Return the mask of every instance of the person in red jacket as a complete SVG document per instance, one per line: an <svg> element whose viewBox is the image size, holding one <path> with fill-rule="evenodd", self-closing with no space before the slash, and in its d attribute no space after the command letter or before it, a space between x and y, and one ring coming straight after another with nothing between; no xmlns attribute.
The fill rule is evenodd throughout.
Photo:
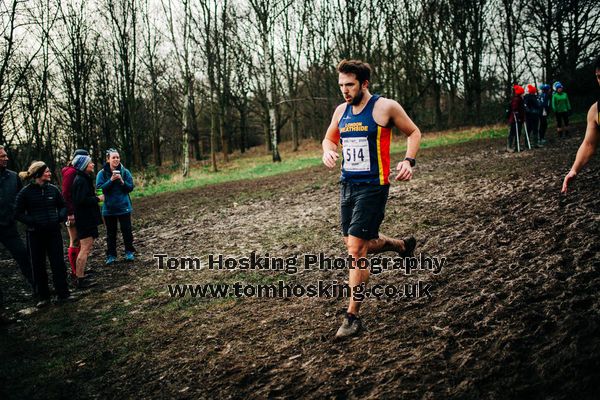
<svg viewBox="0 0 600 400"><path fill-rule="evenodd" d="M80 245L75 222L74 209L72 198L72 185L77 173L77 169L70 163L62 169L62 192L67 208L68 218L65 224L66 224L70 240L68 251L68 259L71 269L71 276L76 277L76 263L77 257L80 251ZM89 156L88 150L78 149L74 153L72 159L79 155Z"/></svg>
<svg viewBox="0 0 600 400"><path fill-rule="evenodd" d="M525 113L525 109L523 97L522 97L525 91L523 87L518 85L514 85L513 88L514 95L511 101L508 122L510 126L510 130L508 140L508 151L516 151L517 129L520 137L522 129L522 124L524 120Z"/></svg>

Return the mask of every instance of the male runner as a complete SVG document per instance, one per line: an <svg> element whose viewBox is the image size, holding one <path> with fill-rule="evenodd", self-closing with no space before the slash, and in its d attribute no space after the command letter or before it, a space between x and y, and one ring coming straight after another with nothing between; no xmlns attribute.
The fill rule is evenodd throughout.
<svg viewBox="0 0 600 400"><path fill-rule="evenodd" d="M349 254L354 258L355 262L369 253L378 253L386 251L395 251L404 256L412 256L417 241L412 237L402 240L386 237L378 232L383 218L389 190L391 130L394 126L408 137L406 158L397 165L396 180L407 181L412 178L416 155L419 147L421 132L396 101L371 94L369 90L371 66L359 60L342 60L337 67L339 75L339 86L345 101L336 108L322 144L323 150L323 163L329 168L334 168L338 157L337 149L340 138L342 143L341 204L341 222L344 239ZM357 334L360 330L361 324L358 314L361 303L351 296L346 318L336 334L339 339ZM349 276L349 284L353 294L357 287L367 283L369 275L368 269L351 268Z"/></svg>
<svg viewBox="0 0 600 400"><path fill-rule="evenodd" d="M596 149L598 144L600 133L600 99L590 107L587 116L587 122L586 133L583 141L579 148L574 162L569 173L565 176L561 192L566 194L568 190L568 186L575 178L579 172L587 163L590 160ZM597 58L595 65L595 74L597 82L600 86L600 58Z"/></svg>

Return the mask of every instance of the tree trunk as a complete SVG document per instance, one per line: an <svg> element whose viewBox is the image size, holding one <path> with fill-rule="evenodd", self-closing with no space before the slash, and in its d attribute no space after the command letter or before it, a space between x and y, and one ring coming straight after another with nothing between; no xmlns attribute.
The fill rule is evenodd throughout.
<svg viewBox="0 0 600 400"><path fill-rule="evenodd" d="M220 134L221 148L223 155L223 162L229 162L228 156L229 152L229 144L227 131L228 127L228 122L226 119L226 108L227 106L223 103L227 100L221 99L220 116ZM222 95L225 96L225 94Z"/></svg>
<svg viewBox="0 0 600 400"><path fill-rule="evenodd" d="M189 117L188 108L189 100L188 102L189 88L189 82L187 82L187 92L184 98L184 102L182 119L183 123L182 142L183 163L182 168L182 175L184 178L189 176Z"/></svg>
<svg viewBox="0 0 600 400"><path fill-rule="evenodd" d="M299 147L299 135L298 128L297 111L294 105L292 105L293 109L291 118L292 118L291 124L292 136L292 151L294 152L298 151Z"/></svg>
<svg viewBox="0 0 600 400"><path fill-rule="evenodd" d="M246 110L244 106L242 106L240 110L240 151L241 153L245 153L246 148L247 124L247 114Z"/></svg>
<svg viewBox="0 0 600 400"><path fill-rule="evenodd" d="M216 131L217 127L215 103L214 99L214 95L211 91L211 117L210 136L211 150L210 148L211 155L211 159L212 169L213 173L218 171L217 165L216 154L216 150L217 142Z"/></svg>
<svg viewBox="0 0 600 400"><path fill-rule="evenodd" d="M156 166L161 166L162 162L161 158L160 139L160 133L158 113L159 113L158 96L156 77L154 74L152 77L152 119L152 141L153 161Z"/></svg>
<svg viewBox="0 0 600 400"><path fill-rule="evenodd" d="M271 53L268 41L267 33L263 31L262 45L265 58L264 63L265 86L267 97L269 120L269 131L273 162L280 162L281 159L278 148L277 133L277 119L274 101L274 87L273 78L271 72L272 62Z"/></svg>
<svg viewBox="0 0 600 400"><path fill-rule="evenodd" d="M438 130L442 130L442 121L441 98L441 85L434 79L433 87L434 91L435 115L435 125Z"/></svg>
<svg viewBox="0 0 600 400"><path fill-rule="evenodd" d="M199 143L200 141L198 129L196 121L195 103L195 99L193 85L193 76L189 76L192 83L190 83L190 93L188 103L187 105L189 114L190 122L190 134L191 132L190 141L192 144L194 157L197 161L201 160L202 155Z"/></svg>
<svg viewBox="0 0 600 400"><path fill-rule="evenodd" d="M264 123L264 131L265 151L270 152L272 148L272 144L270 138L270 116L269 109L267 106L267 112L265 116Z"/></svg>

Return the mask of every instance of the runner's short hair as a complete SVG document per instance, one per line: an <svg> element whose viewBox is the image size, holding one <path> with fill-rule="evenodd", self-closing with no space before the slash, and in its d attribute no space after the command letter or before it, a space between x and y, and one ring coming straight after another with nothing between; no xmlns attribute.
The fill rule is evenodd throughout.
<svg viewBox="0 0 600 400"><path fill-rule="evenodd" d="M355 75L361 85L364 81L370 81L371 71L371 66L367 63L360 60L350 60L344 59L338 64L337 69L338 73L342 73L347 74L351 73Z"/></svg>

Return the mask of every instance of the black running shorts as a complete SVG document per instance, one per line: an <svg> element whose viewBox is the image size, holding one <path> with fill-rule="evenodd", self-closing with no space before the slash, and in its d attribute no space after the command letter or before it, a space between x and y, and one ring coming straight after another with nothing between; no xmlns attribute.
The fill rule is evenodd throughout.
<svg viewBox="0 0 600 400"><path fill-rule="evenodd" d="M379 228L383 220L389 191L389 185L382 185L354 184L346 182L341 182L340 192L341 210L341 224L343 235L346 236L351 235L366 240L375 239L379 237Z"/></svg>
<svg viewBox="0 0 600 400"><path fill-rule="evenodd" d="M91 237L95 239L99 237L99 232L97 226L85 227L79 227L78 225L77 230L77 235L79 239L85 239L89 237Z"/></svg>
<svg viewBox="0 0 600 400"><path fill-rule="evenodd" d="M557 123L557 127L568 127L569 123L568 118L568 112L561 112L555 114Z"/></svg>

